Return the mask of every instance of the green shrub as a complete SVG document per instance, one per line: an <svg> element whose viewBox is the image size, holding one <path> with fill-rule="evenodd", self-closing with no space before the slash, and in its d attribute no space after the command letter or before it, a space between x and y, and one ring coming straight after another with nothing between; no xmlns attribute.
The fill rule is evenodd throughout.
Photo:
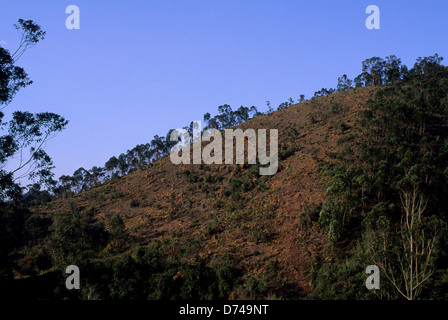
<svg viewBox="0 0 448 320"><path fill-rule="evenodd" d="M126 194L120 191L117 191L113 193L110 197L110 199L118 199L122 198L126 196Z"/></svg>
<svg viewBox="0 0 448 320"><path fill-rule="evenodd" d="M119 243L120 243L125 240L126 236L126 230L125 225L122 218L121 217L118 213L115 213L111 218L109 224L111 239Z"/></svg>
<svg viewBox="0 0 448 320"><path fill-rule="evenodd" d="M211 237L211 236L219 233L223 231L223 228L220 222L216 216L214 216L213 221L207 224L207 226L204 231L204 235L207 237Z"/></svg>
<svg viewBox="0 0 448 320"><path fill-rule="evenodd" d="M139 201L135 199L131 199L129 203L129 206L132 208L138 207L140 206L140 202Z"/></svg>

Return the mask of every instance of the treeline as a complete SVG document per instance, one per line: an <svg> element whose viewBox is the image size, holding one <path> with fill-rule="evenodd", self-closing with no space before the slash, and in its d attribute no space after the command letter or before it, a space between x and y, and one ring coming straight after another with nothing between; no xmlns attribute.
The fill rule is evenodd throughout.
<svg viewBox="0 0 448 320"><path fill-rule="evenodd" d="M434 56L418 58L414 67L410 71L407 66L403 64L401 59L393 55L388 56L384 59L378 57L374 57L367 59L362 62L362 72L352 80L345 74L338 78L337 84L336 88L323 88L315 92L311 100L354 88L373 86L389 85L401 82L408 82L414 77L423 73L434 65L439 65L443 59L436 53ZM277 110L287 108L296 102L290 98L278 106ZM306 102L305 95L300 95L296 103ZM268 101L268 112L274 111Z"/></svg>
<svg viewBox="0 0 448 320"><path fill-rule="evenodd" d="M50 201L53 197L57 198L87 190L146 167L158 160L168 155L175 142L170 141L171 128L165 136L155 135L151 142L144 144L140 144L120 155L111 157L103 166L95 166L90 169L79 168L71 175L63 175L57 180L51 181L49 190L41 190L41 185L37 184L28 186L28 190L24 197L24 203L32 204ZM311 100L337 92L361 87L387 85L411 81L418 75L427 73L429 69L439 65L443 59L436 54L434 56L419 58L414 67L410 71L395 54L385 58L373 57L362 62L362 73L351 80L345 74L338 78L337 88L323 88L315 93ZM210 128L221 130L241 124L252 118L265 114L257 110L255 106L249 108L242 106L234 111L231 106L226 104L218 107L218 114L213 117L207 112L203 117L203 130ZM287 108L296 102L290 97L289 100L281 103L276 110ZM189 126L184 127L192 137L193 127L192 121ZM274 112L268 100L267 105L268 109L266 113ZM306 101L305 96L301 94L297 102Z"/></svg>
<svg viewBox="0 0 448 320"><path fill-rule="evenodd" d="M357 88L371 86L391 85L401 82L408 82L420 75L424 74L430 69L440 65L440 64L443 59L437 53L433 56L423 58L419 57L411 70L405 65L402 63L401 59L393 55L388 56L384 59L378 57L374 57L367 59L362 62L362 73L357 76L352 80L345 74L338 78L337 88L324 88L314 93L313 99L353 88Z"/></svg>
<svg viewBox="0 0 448 320"><path fill-rule="evenodd" d="M57 180L51 182L51 188L48 190L41 190L41 184L35 184L28 186L28 190L24 197L24 202L29 205L50 201L55 197L59 198L94 188L114 179L119 178L130 173L147 167L166 156L167 156L176 142L170 141L171 130L164 136L155 135L151 142L144 144L139 144L125 153L123 153L118 156L113 156L102 166L95 166L87 170L82 167L78 169L71 175L63 175ZM218 114L213 117L208 113L204 114L202 131L211 128L221 130L236 126L262 114L255 106L249 108L242 106L235 110L232 109L230 105L226 104L218 107ZM193 136L193 121L190 125L183 128Z"/></svg>

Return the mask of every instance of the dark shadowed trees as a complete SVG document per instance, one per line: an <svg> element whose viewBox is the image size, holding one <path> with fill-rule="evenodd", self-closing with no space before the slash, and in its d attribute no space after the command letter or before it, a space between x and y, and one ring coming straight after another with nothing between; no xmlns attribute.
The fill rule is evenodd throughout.
<svg viewBox="0 0 448 320"><path fill-rule="evenodd" d="M338 78L337 92L338 91L344 91L349 89L353 87L353 81L348 78L346 74L342 75L344 76Z"/></svg>

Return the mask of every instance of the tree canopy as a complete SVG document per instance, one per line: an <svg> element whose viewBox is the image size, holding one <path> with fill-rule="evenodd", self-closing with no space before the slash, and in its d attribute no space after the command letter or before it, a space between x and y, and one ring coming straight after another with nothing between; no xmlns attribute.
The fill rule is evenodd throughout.
<svg viewBox="0 0 448 320"><path fill-rule="evenodd" d="M49 112L43 112L34 114L26 111L16 111L12 113L10 121L6 122L3 110L9 105L18 91L32 84L31 80L23 68L16 65L17 62L27 49L35 45L45 37L45 33L40 26L30 20L19 19L15 27L20 33L20 42L18 47L12 55L7 49L0 46L0 108L0 123L3 133L0 137L0 200L15 199L20 198L21 192L20 179L26 178L30 180L49 185L52 181L53 162L43 147L50 137L64 129L68 121L57 114ZM17 162L11 161L17 158Z"/></svg>

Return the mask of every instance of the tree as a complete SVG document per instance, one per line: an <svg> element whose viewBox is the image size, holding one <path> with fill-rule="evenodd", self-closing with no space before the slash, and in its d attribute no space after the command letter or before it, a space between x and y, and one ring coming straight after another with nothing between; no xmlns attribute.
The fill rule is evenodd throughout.
<svg viewBox="0 0 448 320"><path fill-rule="evenodd" d="M71 176L65 175L63 175L59 177L57 186L53 189L54 194L57 196L65 196L71 192L73 192L72 187L73 189L73 180Z"/></svg>
<svg viewBox="0 0 448 320"><path fill-rule="evenodd" d="M220 123L222 129L227 128L234 126L236 121L234 113L230 105L225 104L218 107L219 115L217 116Z"/></svg>
<svg viewBox="0 0 448 320"><path fill-rule="evenodd" d="M399 80L400 80L402 76L401 73L403 71L401 63L402 63L400 58L398 58L394 55L391 55L386 57L385 66L384 64L385 72L385 77L386 83L395 83Z"/></svg>
<svg viewBox="0 0 448 320"><path fill-rule="evenodd" d="M90 188L97 186L101 183L105 173L103 168L101 167L93 166L89 171L89 176L91 179L89 187Z"/></svg>
<svg viewBox="0 0 448 320"><path fill-rule="evenodd" d="M362 74L361 74L354 78L354 84L356 88L362 87L366 85L365 82L365 73L364 73Z"/></svg>
<svg viewBox="0 0 448 320"><path fill-rule="evenodd" d="M326 96L332 94L336 92L336 90L332 88L328 89L327 88L323 88L320 90L315 92L313 98L311 99L313 99Z"/></svg>
<svg viewBox="0 0 448 320"><path fill-rule="evenodd" d="M80 266L88 264L90 260L95 258L100 250L107 245L109 235L106 231L103 223L98 221L84 212L72 212L68 213L59 213L53 217L53 222L50 228L51 233L46 244L53 261L55 267L65 270L66 266L72 264Z"/></svg>
<svg viewBox="0 0 448 320"><path fill-rule="evenodd" d="M430 75L430 74L444 69L444 68L441 64L444 58L439 56L437 53L433 56L427 57L421 58L423 57L419 57L414 65L414 72L419 75Z"/></svg>
<svg viewBox="0 0 448 320"><path fill-rule="evenodd" d="M383 84L385 64L384 60L378 57L373 57L362 62L362 69L363 73L362 73L365 82L365 86L372 85L377 86Z"/></svg>
<svg viewBox="0 0 448 320"><path fill-rule="evenodd" d="M161 159L168 154L169 151L167 146L166 139L165 137L161 137L157 135L156 134L150 144L151 147L153 151L154 156L154 160L156 161ZM192 122L190 126L192 132Z"/></svg>
<svg viewBox="0 0 448 320"><path fill-rule="evenodd" d="M353 82L352 80L348 79L347 75L345 73L343 76L338 78L338 82L337 89L339 91L344 91L349 89L352 88Z"/></svg>
<svg viewBox="0 0 448 320"><path fill-rule="evenodd" d="M17 198L22 194L18 180L25 178L32 180L38 179L40 183L50 185L52 181L52 175L53 164L51 159L44 150L43 146L55 133L63 130L69 121L56 114L47 112L33 114L29 112L16 111L12 113L12 119L8 122L3 122L4 113L0 110L0 124L5 132L0 138L0 200L13 199ZM12 56L8 50L0 46L0 106L2 110L11 102L18 91L32 84L32 83L24 69L15 65L17 61L24 53L28 49L44 39L45 33L41 28L31 20L20 19L15 27L20 33L20 44ZM13 158L18 158L18 164L10 164ZM7 164L16 166L12 169L6 169Z"/></svg>
<svg viewBox="0 0 448 320"><path fill-rule="evenodd" d="M122 153L122 154L119 155L118 160L118 167L120 171L122 176L126 174L128 172L129 166L128 162L127 161L126 155Z"/></svg>
<svg viewBox="0 0 448 320"><path fill-rule="evenodd" d="M401 196L401 201L404 213L402 217L401 224L403 251L399 259L403 277L405 289L405 298L412 300L421 293L422 285L434 272L435 268L432 257L433 258L438 236L438 230L435 228L429 232L426 230L429 223L425 223L423 216L427 206L427 201L415 185L411 190L402 191Z"/></svg>
<svg viewBox="0 0 448 320"><path fill-rule="evenodd" d="M111 218L109 225L110 231L111 239L115 244L116 245L121 246L126 238L127 234L123 220L119 214L115 213Z"/></svg>
<svg viewBox="0 0 448 320"><path fill-rule="evenodd" d="M250 113L249 115L250 110L249 108L242 106L239 108L234 112L236 120L236 123L242 123L246 121L250 118Z"/></svg>
<svg viewBox="0 0 448 320"><path fill-rule="evenodd" d="M377 220L375 230L370 226L366 234L367 245L376 265L380 268L383 273L400 295L409 300L414 300L421 292L424 284L431 276L435 270L434 258L438 239L439 221L435 219L426 219L423 215L427 206L427 201L416 185L411 188L401 191L401 201L403 213L401 219L398 239L394 239L394 235L390 230L390 224L384 216Z"/></svg>
<svg viewBox="0 0 448 320"><path fill-rule="evenodd" d="M266 101L267 109L268 107L267 112L268 114L273 112L274 111L272 107L271 106L270 101Z"/></svg>
<svg viewBox="0 0 448 320"><path fill-rule="evenodd" d="M78 169L73 173L72 181L72 185L74 189L75 192L79 192L83 190L87 190L88 188L87 180L89 179L90 175L90 173L82 167Z"/></svg>
<svg viewBox="0 0 448 320"><path fill-rule="evenodd" d="M119 163L118 159L114 156L112 156L105 164L104 169L108 172L109 178L110 179L117 175L118 167L119 167Z"/></svg>
<svg viewBox="0 0 448 320"><path fill-rule="evenodd" d="M233 111L230 105L225 104L218 107L219 114L213 117L208 113L204 114L204 121L206 124L202 130L212 129L223 130L231 127L236 126L252 118L262 115L255 106L251 106L250 108L242 106L235 111ZM190 124L190 127L184 127L189 133L191 138L192 134L192 124ZM268 113L271 112L272 109L269 101L267 101Z"/></svg>
<svg viewBox="0 0 448 320"><path fill-rule="evenodd" d="M210 128L210 121L212 120L211 118L211 114L208 112L204 114L203 117L204 126L204 130L206 130ZM169 141L171 140L169 139L168 139Z"/></svg>

